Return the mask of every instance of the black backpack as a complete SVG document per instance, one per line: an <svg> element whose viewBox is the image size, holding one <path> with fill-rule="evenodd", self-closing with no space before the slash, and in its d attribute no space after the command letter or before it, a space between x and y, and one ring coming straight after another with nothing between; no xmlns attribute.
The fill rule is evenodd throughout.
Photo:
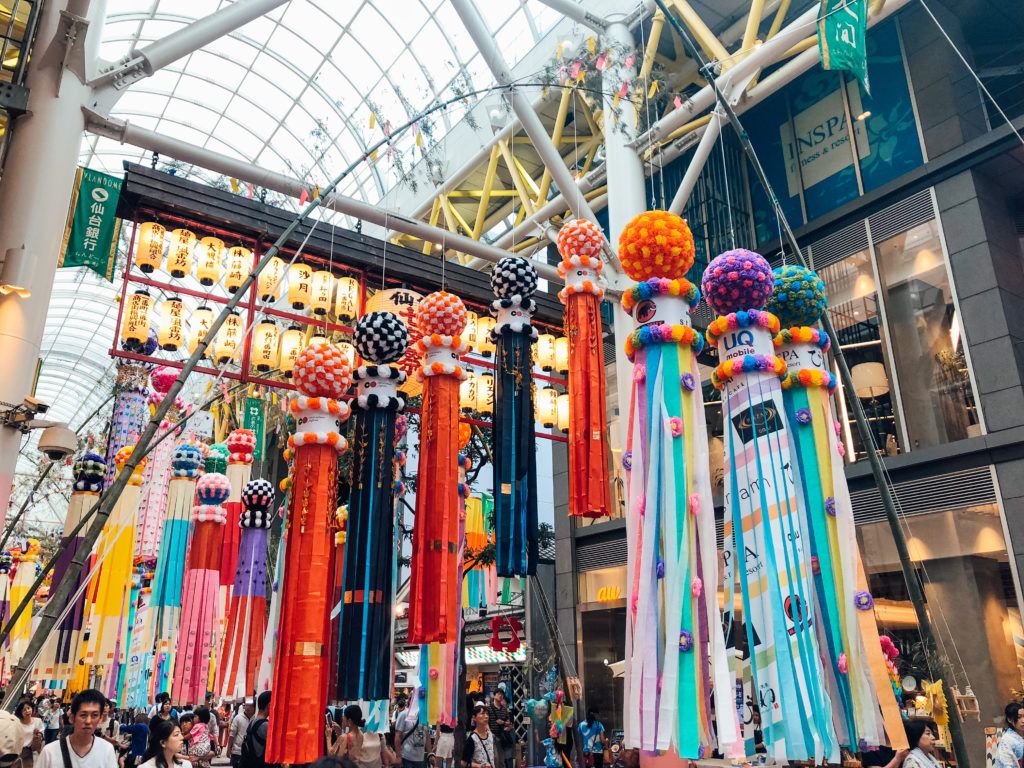
<svg viewBox="0 0 1024 768"><path fill-rule="evenodd" d="M269 722L266 718L256 718L248 726L241 750L241 768L271 768L265 760L266 734L260 734L260 727Z"/></svg>

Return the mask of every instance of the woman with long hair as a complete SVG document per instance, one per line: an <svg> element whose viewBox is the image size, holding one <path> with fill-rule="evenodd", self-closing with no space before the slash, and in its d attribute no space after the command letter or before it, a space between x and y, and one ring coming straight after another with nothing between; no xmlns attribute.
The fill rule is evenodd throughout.
<svg viewBox="0 0 1024 768"><path fill-rule="evenodd" d="M41 718L37 717L31 701L23 701L16 707L15 714L22 727L24 735L21 754L23 768L31 768L35 755L41 751L43 744L43 736L44 726Z"/></svg>
<svg viewBox="0 0 1024 768"><path fill-rule="evenodd" d="M363 731L366 725L361 708L357 705L353 704L345 707L342 713L342 724L332 723L333 741L329 748L329 755L337 757L354 764L359 768L382 768L383 737L377 734L368 734Z"/></svg>
<svg viewBox="0 0 1024 768"><path fill-rule="evenodd" d="M137 768L192 768L191 763L181 757L185 740L181 729L171 719L160 719L153 724L147 749L143 757L143 763Z"/></svg>

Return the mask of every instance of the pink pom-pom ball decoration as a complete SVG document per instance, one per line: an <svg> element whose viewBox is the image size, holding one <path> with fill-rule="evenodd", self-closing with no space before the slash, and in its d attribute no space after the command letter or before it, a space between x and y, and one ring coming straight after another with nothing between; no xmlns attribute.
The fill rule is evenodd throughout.
<svg viewBox="0 0 1024 768"><path fill-rule="evenodd" d="M460 336L466 327L467 319L467 311L465 305L459 297L445 291L436 291L424 297L419 303L417 310L417 320L420 328L424 335Z"/></svg>
<svg viewBox="0 0 1024 768"><path fill-rule="evenodd" d="M344 353L335 345L318 343L307 346L296 359L293 376L298 389L307 396L339 399L348 392L352 379L352 370Z"/></svg>
<svg viewBox="0 0 1024 768"><path fill-rule="evenodd" d="M152 388L161 395L161 399L169 390L178 376L178 370L167 366L160 366L151 371L150 378Z"/></svg>
<svg viewBox="0 0 1024 768"><path fill-rule="evenodd" d="M228 500L231 490L231 484L227 477L220 473L207 473L198 479L196 486L197 501L202 505L215 506L222 504Z"/></svg>
<svg viewBox="0 0 1024 768"><path fill-rule="evenodd" d="M774 280L770 265L760 254L744 249L735 249L726 252L713 259L703 273L701 288L706 300L719 315L727 315L741 310L762 309L766 304L773 291Z"/></svg>

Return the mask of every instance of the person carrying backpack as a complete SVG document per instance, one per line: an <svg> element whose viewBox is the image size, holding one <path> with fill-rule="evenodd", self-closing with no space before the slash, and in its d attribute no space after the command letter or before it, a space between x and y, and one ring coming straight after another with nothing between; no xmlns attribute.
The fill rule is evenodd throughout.
<svg viewBox="0 0 1024 768"><path fill-rule="evenodd" d="M239 764L241 768L270 768L271 764L266 763L265 754L269 728L269 709L271 701L271 691L265 691L257 697L257 712L249 724L242 745Z"/></svg>

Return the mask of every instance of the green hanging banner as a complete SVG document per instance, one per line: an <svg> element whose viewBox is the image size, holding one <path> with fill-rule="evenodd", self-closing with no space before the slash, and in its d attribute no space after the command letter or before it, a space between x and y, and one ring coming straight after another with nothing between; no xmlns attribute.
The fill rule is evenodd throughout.
<svg viewBox="0 0 1024 768"><path fill-rule="evenodd" d="M818 18L818 42L822 65L824 70L842 70L849 71L857 77L866 92L870 93L867 64L866 36L868 15L868 0L821 0Z"/></svg>
<svg viewBox="0 0 1024 768"><path fill-rule="evenodd" d="M58 267L88 267L108 281L112 280L121 223L116 214L122 179L85 168L79 168L76 175L75 184L58 263Z"/></svg>
<svg viewBox="0 0 1024 768"><path fill-rule="evenodd" d="M265 413L262 399L254 397L247 397L245 403L243 427L250 430L254 433L256 442L253 454L254 460L262 461L264 450L264 429Z"/></svg>

